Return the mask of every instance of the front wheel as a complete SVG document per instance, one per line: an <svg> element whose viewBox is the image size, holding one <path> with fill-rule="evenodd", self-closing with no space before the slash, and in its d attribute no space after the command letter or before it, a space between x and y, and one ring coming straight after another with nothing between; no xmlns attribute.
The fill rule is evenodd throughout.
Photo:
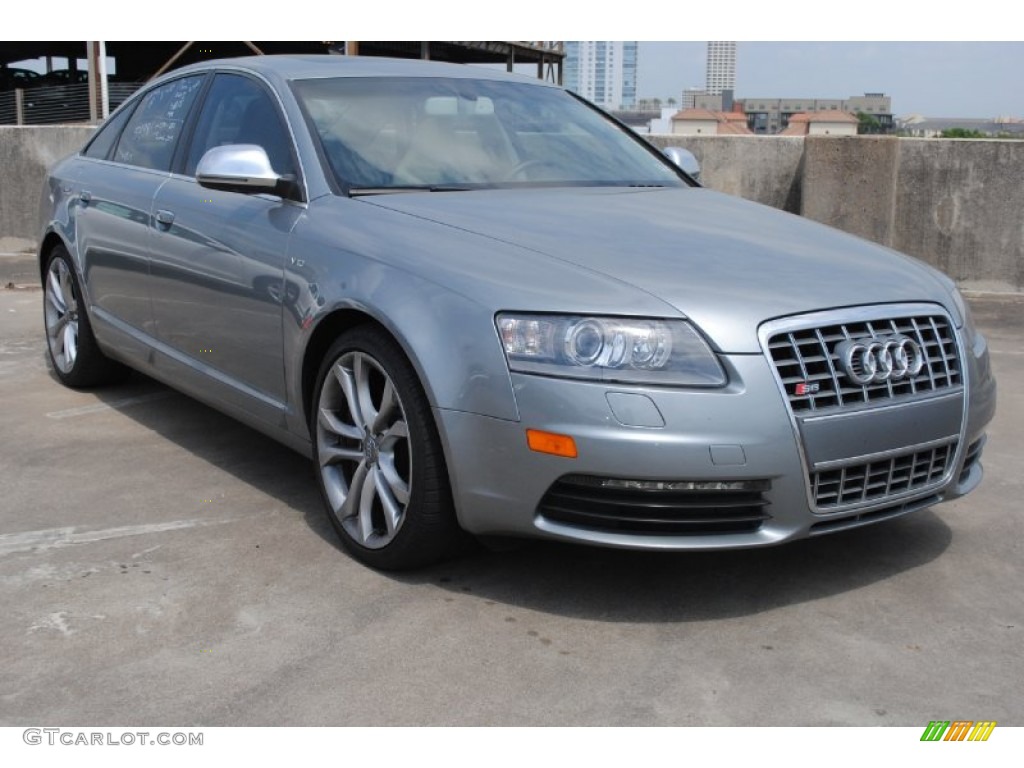
<svg viewBox="0 0 1024 768"><path fill-rule="evenodd" d="M363 325L343 334L327 352L318 376L310 424L315 468L330 520L347 549L362 563L385 570L411 568L434 562L454 553L464 536L456 523L445 461L427 400L413 368L395 341L379 328Z"/></svg>

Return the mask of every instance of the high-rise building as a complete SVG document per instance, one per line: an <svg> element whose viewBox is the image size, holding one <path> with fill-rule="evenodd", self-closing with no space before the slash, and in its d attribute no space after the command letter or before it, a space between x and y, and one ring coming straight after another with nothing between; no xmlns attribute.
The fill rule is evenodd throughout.
<svg viewBox="0 0 1024 768"><path fill-rule="evenodd" d="M706 80L705 93L716 96L726 90L735 91L736 75L736 42L707 42Z"/></svg>
<svg viewBox="0 0 1024 768"><path fill-rule="evenodd" d="M565 41L564 83L567 88L603 108L609 110L635 108L636 101L637 41Z"/></svg>

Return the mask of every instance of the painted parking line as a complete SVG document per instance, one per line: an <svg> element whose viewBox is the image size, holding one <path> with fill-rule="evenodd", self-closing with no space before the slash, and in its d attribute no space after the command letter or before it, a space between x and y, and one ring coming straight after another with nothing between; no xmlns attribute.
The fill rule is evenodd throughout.
<svg viewBox="0 0 1024 768"><path fill-rule="evenodd" d="M159 400L169 397L176 393L169 391L162 391L106 402L99 402L94 404L51 412L45 415L53 419L63 419L96 413Z"/></svg>
<svg viewBox="0 0 1024 768"><path fill-rule="evenodd" d="M27 551L40 551L112 539L229 523L234 519L209 520L199 519L187 519L160 523L124 526L80 532L74 526L6 534L0 535L0 556Z"/></svg>

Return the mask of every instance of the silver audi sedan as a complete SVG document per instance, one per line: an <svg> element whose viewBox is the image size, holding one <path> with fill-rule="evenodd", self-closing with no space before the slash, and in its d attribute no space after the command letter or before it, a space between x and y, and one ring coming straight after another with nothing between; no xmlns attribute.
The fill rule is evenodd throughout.
<svg viewBox="0 0 1024 768"><path fill-rule="evenodd" d="M705 189L645 141L561 87L480 68L373 58L267 56L210 62L177 70L149 84L108 119L79 153L56 164L43 190L39 260L49 352L57 378L73 388L100 385L136 368L311 457L329 518L349 552L374 568L409 568L450 556L470 536L539 538L636 549L687 550L765 546L881 521L961 496L979 485L985 430L996 405L987 347L952 281L919 261L804 219Z"/></svg>

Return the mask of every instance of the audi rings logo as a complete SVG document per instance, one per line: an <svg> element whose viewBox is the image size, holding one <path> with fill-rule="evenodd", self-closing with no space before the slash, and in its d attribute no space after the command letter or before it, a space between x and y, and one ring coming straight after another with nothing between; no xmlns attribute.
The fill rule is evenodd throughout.
<svg viewBox="0 0 1024 768"><path fill-rule="evenodd" d="M845 374L857 384L861 386L889 382L896 382L917 376L925 363L920 345L914 340L904 336L887 336L843 341L836 348L840 366Z"/></svg>

